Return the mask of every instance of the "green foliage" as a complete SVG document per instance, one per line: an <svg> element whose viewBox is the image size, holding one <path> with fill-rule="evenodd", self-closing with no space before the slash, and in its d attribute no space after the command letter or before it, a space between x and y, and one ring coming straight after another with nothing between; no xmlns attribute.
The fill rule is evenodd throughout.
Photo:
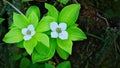
<svg viewBox="0 0 120 68"><path fill-rule="evenodd" d="M71 68L71 65L69 61L66 61L59 63L56 67L50 64L46 63L45 64L45 68Z"/></svg>
<svg viewBox="0 0 120 68"><path fill-rule="evenodd" d="M20 48L24 48L23 43L23 41L22 41L18 43L17 42L17 46Z"/></svg>
<svg viewBox="0 0 120 68"><path fill-rule="evenodd" d="M53 65L46 63L45 64L45 68L55 68Z"/></svg>
<svg viewBox="0 0 120 68"><path fill-rule="evenodd" d="M21 29L27 27L27 26L29 23L28 24L28 20L25 16L15 13L13 15L13 20L14 24L16 27Z"/></svg>
<svg viewBox="0 0 120 68"><path fill-rule="evenodd" d="M41 63L42 64L35 63L37 64L30 64L29 68L45 68L45 65Z"/></svg>
<svg viewBox="0 0 120 68"><path fill-rule="evenodd" d="M31 12L31 14L29 14L28 19L30 23L31 24L32 24L36 27L37 26L39 21L39 17L37 16L35 12Z"/></svg>
<svg viewBox="0 0 120 68"><path fill-rule="evenodd" d="M24 47L28 53L28 54L32 55L31 54L36 46L37 44L37 43L36 39L33 38L27 41L24 41L23 43Z"/></svg>
<svg viewBox="0 0 120 68"><path fill-rule="evenodd" d="M32 12L34 12L38 18L39 20L40 18L40 9L36 6L31 6L31 8L30 6L26 12L26 16L29 17L29 14L30 16ZM33 17L34 17L34 16L33 15Z"/></svg>
<svg viewBox="0 0 120 68"><path fill-rule="evenodd" d="M17 13L13 13L13 23L10 28L10 30L5 36L3 39L4 42L9 43L17 43L17 46L26 50L26 52L23 56L23 54L18 55L14 55L13 54L12 59L16 61L21 59L20 64L20 68L24 67L25 68L30 68L28 67L32 64L33 68L34 66L36 67L40 65L35 65L31 63L31 61L27 58L25 57L29 54L31 56L32 60L33 63L42 62L44 62L50 59L54 56L55 52L56 49L58 54L62 59L66 59L65 60L72 54L72 48L73 44L72 41L81 40L87 39L86 38L86 36L82 30L78 28L76 24L74 23L76 22L79 15L80 8L80 4L72 4L65 7L59 12L58 11L55 7L51 5L46 3L45 6L45 7L48 11L46 15L47 16L42 17L40 21L40 17L41 15L40 13L40 9L36 6L32 6L28 8L25 14L25 16L23 13L19 14ZM51 33L52 29L51 31L51 23L53 22L58 22L55 24L61 24L61 31L62 29L64 34L65 31L67 35L68 32L68 38L66 39L62 39L59 37L55 39L49 35L51 35L50 31ZM62 68L64 67L69 68L71 67L69 62L63 62L56 67L58 68ZM46 64L47 67L53 67L52 65ZM24 0L25 3L28 0ZM64 4L68 2L64 1ZM13 5L11 6L15 8L13 9L16 9ZM57 26L53 26L52 28L55 27ZM60 35L64 37L64 35ZM73 34L75 35L70 35Z"/></svg>
<svg viewBox="0 0 120 68"><path fill-rule="evenodd" d="M53 6L49 4L45 3L45 8L48 10L47 15L55 18L55 21L57 21L58 17L58 13L59 13L57 9Z"/></svg>
<svg viewBox="0 0 120 68"><path fill-rule="evenodd" d="M59 47L57 47L57 52L60 57L65 60L69 57L69 53L68 53Z"/></svg>
<svg viewBox="0 0 120 68"><path fill-rule="evenodd" d="M50 30L50 26L49 26L51 22L55 21L55 19L49 16L46 16L42 18L38 25L36 29L37 32L45 32L49 30ZM46 27L45 28L45 26L46 26Z"/></svg>
<svg viewBox="0 0 120 68"><path fill-rule="evenodd" d="M67 30L69 34L69 38L73 41L82 40L87 39L87 38L84 33L81 29L74 27L72 27Z"/></svg>
<svg viewBox="0 0 120 68"><path fill-rule="evenodd" d="M58 64L56 68L71 68L71 65L69 61L65 61L63 62L59 64Z"/></svg>
<svg viewBox="0 0 120 68"><path fill-rule="evenodd" d="M58 39L57 40L58 47L59 47L65 51L70 54L72 53L72 45L73 45L71 40L70 39L66 40L62 40ZM61 44L61 42L62 42L62 43Z"/></svg>
<svg viewBox="0 0 120 68"><path fill-rule="evenodd" d="M5 20L2 18L0 18L0 24Z"/></svg>
<svg viewBox="0 0 120 68"><path fill-rule="evenodd" d="M32 1L34 0L22 0L22 2L25 2Z"/></svg>
<svg viewBox="0 0 120 68"><path fill-rule="evenodd" d="M28 68L29 67L31 62L30 61L28 58L24 57L24 59L23 57L20 63L20 68Z"/></svg>
<svg viewBox="0 0 120 68"><path fill-rule="evenodd" d="M70 54L71 56L72 50L72 45L73 45L72 41L81 40L87 39L86 38L86 36L82 30L77 27L75 23L77 19L79 14L80 6L79 4L72 4L67 6L62 9L60 13L58 13L57 9L53 6L49 4L48 5L46 2L45 7L48 11L47 16L50 16L56 19L55 23L56 22L59 23L63 23L63 22L67 24L67 26L68 36L69 36L67 40L62 40L59 38L57 38L55 42L58 42L56 44L58 48L56 48L58 53L61 58L66 59L67 59ZM71 29L73 30L70 30Z"/></svg>
<svg viewBox="0 0 120 68"><path fill-rule="evenodd" d="M24 57L22 59L21 57L20 66L18 67L23 68L45 68L45 63L39 63L41 64L37 63L34 63L34 64L28 59L30 58Z"/></svg>
<svg viewBox="0 0 120 68"><path fill-rule="evenodd" d="M17 61L27 56L29 54L27 52L23 52L23 53L16 54L12 54L10 58L11 59L14 61Z"/></svg>
<svg viewBox="0 0 120 68"><path fill-rule="evenodd" d="M20 30L18 29L13 29L9 31L5 36L3 40L4 41L7 43L16 43L22 41L24 39L22 37L24 36L22 35Z"/></svg>
<svg viewBox="0 0 120 68"><path fill-rule="evenodd" d="M56 0L59 2L63 4L67 4L69 0Z"/></svg>
<svg viewBox="0 0 120 68"><path fill-rule="evenodd" d="M50 47L49 48L45 46L41 43L37 43L39 44L36 46L34 51L32 55L32 59L33 63L37 62L41 62L46 61L49 59L50 59L54 56L55 50L56 45L54 41L56 41L51 39L50 42Z"/></svg>
<svg viewBox="0 0 120 68"><path fill-rule="evenodd" d="M21 54L13 54L11 57L11 59L15 61L19 60L22 56Z"/></svg>
<svg viewBox="0 0 120 68"><path fill-rule="evenodd" d="M80 5L78 4L71 4L71 5L64 7L61 11L59 15L59 17L58 22L61 23L59 22L63 22L67 23L68 28L69 26L74 24L76 21L78 17L80 9Z"/></svg>
<svg viewBox="0 0 120 68"><path fill-rule="evenodd" d="M35 35L36 39L43 44L48 47L49 47L49 37L45 34L41 33L39 33Z"/></svg>
<svg viewBox="0 0 120 68"><path fill-rule="evenodd" d="M44 33L43 32L50 30L49 28L49 24L52 20L53 21L55 20L51 17L47 16L43 18L40 22L40 24L38 24L39 22L40 16L40 12L38 7L36 6L32 6L29 8L28 9L26 13L26 16L24 15L19 14L15 13L13 15L13 23L11 28L9 29L11 29L5 36L3 40L4 42L9 43L18 43L18 47L22 48L26 48L25 49L30 56L33 52L33 57L32 56L33 62L36 62L45 61L51 58L52 56L53 58L55 48L56 47L51 45L52 47L49 48L49 43L50 45L49 39L49 37ZM27 26L29 25L32 24L33 26L28 28L32 29L30 28L35 27L35 35L28 40L25 40L24 37L25 37L22 30L24 29L28 29L25 27L29 27ZM40 45L44 45L43 46L41 50L44 49L48 49L45 51L46 50L42 51L38 51L39 53L35 53L37 51L33 51L35 50L34 48L38 46L39 49L39 47L39 43L43 43L41 44ZM40 57L42 52L43 53L45 52L47 56L45 56L41 58L33 58L35 54L36 57L36 55L38 56L39 54L40 53ZM45 27L46 25L47 27L47 28ZM38 59L36 60L33 59ZM27 32L26 33L27 35ZM31 35L31 32L30 33Z"/></svg>

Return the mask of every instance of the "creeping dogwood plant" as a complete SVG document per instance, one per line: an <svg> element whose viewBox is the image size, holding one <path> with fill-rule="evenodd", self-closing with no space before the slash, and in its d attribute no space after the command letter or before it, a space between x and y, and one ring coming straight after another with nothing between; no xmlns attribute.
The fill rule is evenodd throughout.
<svg viewBox="0 0 120 68"><path fill-rule="evenodd" d="M3 40L4 42L9 43L22 43L23 47L27 51L29 55L34 54L32 53L36 50L34 49L41 44L49 50L48 48L50 47L49 44L49 37L43 32L47 32L45 31L49 30L49 22L55 21L54 20L53 18L49 16L43 17L40 21L39 23L40 15L40 11L38 7L36 6L32 6L27 10L26 15L27 16L15 13L13 15L13 23L11 27L10 26L10 31L6 34Z"/></svg>
<svg viewBox="0 0 120 68"><path fill-rule="evenodd" d="M79 28L78 28L76 23L75 23L78 17L80 8L80 4L72 4L65 7L59 12L55 7L51 5L46 3L45 6L46 9L48 9L48 13L40 20L40 11L38 7L36 6L32 6L27 10L26 15L15 13L13 15L13 23L11 27L10 26L10 31L7 33L3 39L4 42L9 43L17 43L17 46L21 48L25 48L25 49L29 55L31 55L33 63L38 62L46 61L50 59L54 56L55 52L56 49L58 54L62 59L67 59L70 54L71 56L72 51L72 47L73 45L72 41L75 41L82 40L86 39L86 36L83 31Z"/></svg>
<svg viewBox="0 0 120 68"><path fill-rule="evenodd" d="M54 41L49 43L55 43L57 45L56 48L57 52L61 58L65 59L69 58L68 57L72 52L72 48L73 44L72 41L82 40L86 39L86 35L84 33L81 29L77 27L77 23L76 25L75 23L78 17L80 8L80 4L72 4L63 8L60 13L59 11L58 13L58 11L55 7L51 5L46 3L45 6L47 10L48 8L48 12L47 15L52 17L56 20L50 23L50 38L55 40Z"/></svg>

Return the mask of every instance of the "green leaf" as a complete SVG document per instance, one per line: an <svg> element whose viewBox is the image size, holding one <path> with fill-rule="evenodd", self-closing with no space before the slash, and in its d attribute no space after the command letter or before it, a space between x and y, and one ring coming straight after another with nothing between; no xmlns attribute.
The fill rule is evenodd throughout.
<svg viewBox="0 0 120 68"><path fill-rule="evenodd" d="M46 56L49 52L49 48L44 45L45 44L39 43L38 44L35 48L36 52L41 55L41 59L42 57L46 57Z"/></svg>
<svg viewBox="0 0 120 68"><path fill-rule="evenodd" d="M46 59L44 59L44 61L47 60L51 59L54 55L55 53L55 49L57 44L55 39L50 39L50 45L49 50L49 54L48 54Z"/></svg>
<svg viewBox="0 0 120 68"><path fill-rule="evenodd" d="M59 13L57 9L52 5L45 3L45 7L48 11L47 15L55 18L55 21L57 21L58 17L58 13Z"/></svg>
<svg viewBox="0 0 120 68"><path fill-rule="evenodd" d="M47 54L49 54L49 48L42 44L43 43L38 43L38 44L35 48L35 49L32 54L32 61L33 63L40 62L44 61L45 58L47 58Z"/></svg>
<svg viewBox="0 0 120 68"><path fill-rule="evenodd" d="M69 61L65 61L63 62L59 64L58 64L56 68L71 68L71 65Z"/></svg>
<svg viewBox="0 0 120 68"><path fill-rule="evenodd" d="M49 47L49 38L46 34L42 33L36 33L35 36L36 39L43 44L48 47Z"/></svg>
<svg viewBox="0 0 120 68"><path fill-rule="evenodd" d="M69 27L78 27L79 25L75 23L76 24L74 24Z"/></svg>
<svg viewBox="0 0 120 68"><path fill-rule="evenodd" d="M80 4L73 4L68 6L65 7L65 9L64 7L60 13L59 18L59 22L63 22L67 23L68 26L73 25L76 21L78 17L80 8Z"/></svg>
<svg viewBox="0 0 120 68"><path fill-rule="evenodd" d="M23 41L22 41L18 43L17 42L17 46L20 48L24 48L23 43Z"/></svg>
<svg viewBox="0 0 120 68"><path fill-rule="evenodd" d="M21 30L17 29L11 29L5 36L3 39L4 42L9 43L17 43L23 40L23 36L21 32Z"/></svg>
<svg viewBox="0 0 120 68"><path fill-rule="evenodd" d="M31 63L29 59L25 57L23 58L22 59L20 63L20 68L28 68Z"/></svg>
<svg viewBox="0 0 120 68"><path fill-rule="evenodd" d="M23 43L24 47L30 56L31 54L32 53L34 49L37 44L37 40L33 38L27 41L24 41L24 45Z"/></svg>
<svg viewBox="0 0 120 68"><path fill-rule="evenodd" d="M69 0L56 0L60 2L60 3L67 4Z"/></svg>
<svg viewBox="0 0 120 68"><path fill-rule="evenodd" d="M0 24L5 20L2 18L0 18Z"/></svg>
<svg viewBox="0 0 120 68"><path fill-rule="evenodd" d="M39 20L40 18L40 11L38 7L36 6L33 6L29 7L26 13L26 16L29 17L29 16L33 11L35 13Z"/></svg>
<svg viewBox="0 0 120 68"><path fill-rule="evenodd" d="M45 68L55 68L53 65L46 63L45 64Z"/></svg>
<svg viewBox="0 0 120 68"><path fill-rule="evenodd" d="M22 2L25 2L32 1L34 0L22 0Z"/></svg>
<svg viewBox="0 0 120 68"><path fill-rule="evenodd" d="M69 40L62 40L58 38L57 41L58 47L59 47L65 51L70 54L72 53L72 45L73 45L71 40L67 39Z"/></svg>
<svg viewBox="0 0 120 68"><path fill-rule="evenodd" d="M21 54L13 54L11 57L11 59L15 61L19 60L22 56Z"/></svg>
<svg viewBox="0 0 120 68"><path fill-rule="evenodd" d="M9 27L9 29L14 29L15 28L19 29L20 28L16 27L14 23L10 25L12 26Z"/></svg>
<svg viewBox="0 0 120 68"><path fill-rule="evenodd" d="M28 54L25 50L22 54L22 57L24 57L28 55Z"/></svg>
<svg viewBox="0 0 120 68"><path fill-rule="evenodd" d="M39 32L43 32L51 30L50 29L50 23L55 21L55 19L54 18L49 16L44 16L46 17L43 17L37 27L36 31Z"/></svg>
<svg viewBox="0 0 120 68"><path fill-rule="evenodd" d="M29 68L45 68L45 64L43 63L38 64L40 63L34 63L36 64L30 64Z"/></svg>
<svg viewBox="0 0 120 68"><path fill-rule="evenodd" d="M15 13L14 12L13 19L14 25L19 28L26 28L29 23L26 17L22 15Z"/></svg>
<svg viewBox="0 0 120 68"><path fill-rule="evenodd" d="M46 61L50 59L54 56L55 51L55 47L56 45L54 40L52 39L50 40L51 44L50 42L50 47L49 48L40 43L38 43L38 44L35 48L35 49L32 54L32 61L33 63Z"/></svg>
<svg viewBox="0 0 120 68"><path fill-rule="evenodd" d="M60 57L65 60L69 57L69 54L65 51L59 47L57 47L57 52Z"/></svg>
<svg viewBox="0 0 120 68"><path fill-rule="evenodd" d="M50 39L50 45L49 50L49 54L48 54L46 59L45 60L51 59L54 55L56 46L57 44L55 39Z"/></svg>
<svg viewBox="0 0 120 68"><path fill-rule="evenodd" d="M32 24L33 24L35 28L38 24L38 22L39 20L35 13L36 12L31 12L31 13L28 17L28 19L31 25Z"/></svg>
<svg viewBox="0 0 120 68"><path fill-rule="evenodd" d="M73 41L82 40L87 39L86 35L84 33L80 28L76 27L70 27L72 28L68 28L68 30L67 30L69 35L69 39L71 39Z"/></svg>

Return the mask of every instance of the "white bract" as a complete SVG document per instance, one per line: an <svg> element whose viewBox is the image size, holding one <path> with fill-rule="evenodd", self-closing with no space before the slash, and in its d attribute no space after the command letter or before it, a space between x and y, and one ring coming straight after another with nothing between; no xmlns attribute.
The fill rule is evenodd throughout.
<svg viewBox="0 0 120 68"><path fill-rule="evenodd" d="M51 38L58 38L58 36L61 40L65 40L68 39L68 32L66 31L67 27L67 24L65 23L60 23L59 26L56 22L52 22L50 25L50 29L52 30L51 34Z"/></svg>
<svg viewBox="0 0 120 68"><path fill-rule="evenodd" d="M34 27L31 23L30 26L29 24L27 28L23 28L22 31L23 36L24 35L23 39L25 40L29 40L33 37L31 36L34 36L35 32Z"/></svg>

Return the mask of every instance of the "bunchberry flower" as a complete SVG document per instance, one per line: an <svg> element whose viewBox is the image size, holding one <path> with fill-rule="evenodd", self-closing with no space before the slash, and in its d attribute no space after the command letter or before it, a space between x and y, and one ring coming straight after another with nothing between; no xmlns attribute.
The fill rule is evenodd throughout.
<svg viewBox="0 0 120 68"><path fill-rule="evenodd" d="M30 26L29 24L27 28L23 28L22 31L23 36L24 35L23 39L26 40L30 40L31 39L34 34L35 36L35 30L33 25L31 23Z"/></svg>
<svg viewBox="0 0 120 68"><path fill-rule="evenodd" d="M50 25L50 29L52 30L51 34L51 38L58 38L58 37L62 40L64 40L68 39L68 32L66 31L67 27L67 24L65 23L60 23L58 26L58 23L54 22L53 21Z"/></svg>

